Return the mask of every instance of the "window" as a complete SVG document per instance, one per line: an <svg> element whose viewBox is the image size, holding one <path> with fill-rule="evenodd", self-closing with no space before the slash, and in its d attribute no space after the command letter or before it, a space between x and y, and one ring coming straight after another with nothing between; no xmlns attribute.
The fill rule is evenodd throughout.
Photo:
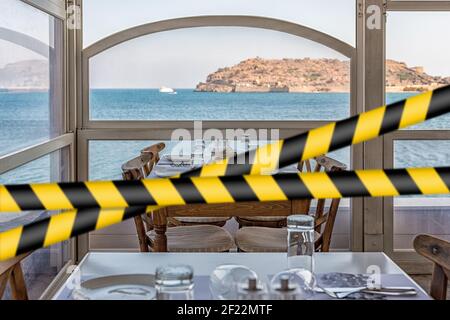
<svg viewBox="0 0 450 320"><path fill-rule="evenodd" d="M350 60L342 54L306 39L285 33L254 28L226 27L202 27L155 33L125 42L95 56L90 59L90 120L311 120L328 120L344 118L350 116Z"/></svg>
<svg viewBox="0 0 450 320"><path fill-rule="evenodd" d="M70 258L69 242L66 241L48 248L41 249L34 252L22 262L22 266L29 296L32 299L38 299L64 265ZM0 176L0 184L42 183L57 181L67 181L69 177L69 172L68 149L65 148L42 157L1 175ZM0 231L4 231L19 225L25 224L42 219L56 213L32 211L34 212L11 213L13 214L3 213L0 216ZM5 296L8 298L9 294Z"/></svg>
<svg viewBox="0 0 450 320"><path fill-rule="evenodd" d="M447 195L433 195L431 196L408 196L398 197L394 199L394 250L399 250L412 249L413 238L418 234L432 234L445 239L450 240L450 197ZM401 140L399 141L394 141L394 168L417 167L450 166L450 140Z"/></svg>
<svg viewBox="0 0 450 320"><path fill-rule="evenodd" d="M62 77L62 21L51 16L20 1L14 0L1 1L0 8L1 16L0 25L0 156L58 136L63 132L62 95L63 86Z"/></svg>
<svg viewBox="0 0 450 320"><path fill-rule="evenodd" d="M65 52L64 37L65 1L35 1L33 6L19 0L1 0L0 5L0 184L12 184L41 183L73 180L72 172L74 164L71 160L74 141L74 135L67 132L65 127L67 111L64 99L65 78L64 61ZM38 299L57 274L71 258L70 242L67 241L54 246L35 251L22 262L28 294L31 299ZM0 232L14 227L45 218L58 212L32 211L12 214L4 213L0 214Z"/></svg>
<svg viewBox="0 0 450 320"><path fill-rule="evenodd" d="M421 91L431 90L446 85L450 85L450 58L448 54L450 47L449 43L441 39L441 30L450 30L450 12L388 12L386 39L386 54L387 58L386 65L386 99L388 103L404 99ZM450 128L450 115L446 115L409 128L411 130L437 130Z"/></svg>

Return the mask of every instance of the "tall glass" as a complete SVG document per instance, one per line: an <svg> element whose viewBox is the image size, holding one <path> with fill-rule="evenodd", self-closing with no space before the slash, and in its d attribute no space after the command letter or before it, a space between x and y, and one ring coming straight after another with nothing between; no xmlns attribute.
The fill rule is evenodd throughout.
<svg viewBox="0 0 450 320"><path fill-rule="evenodd" d="M288 260L288 268L293 269L300 268L305 269L311 272L313 271L314 236L314 217L307 215L292 215L287 218L288 238L288 248L287 252Z"/></svg>
<svg viewBox="0 0 450 320"><path fill-rule="evenodd" d="M170 265L157 268L155 278L155 285L157 293L157 300L194 300L193 291L194 286L193 277L193 268L187 265Z"/></svg>

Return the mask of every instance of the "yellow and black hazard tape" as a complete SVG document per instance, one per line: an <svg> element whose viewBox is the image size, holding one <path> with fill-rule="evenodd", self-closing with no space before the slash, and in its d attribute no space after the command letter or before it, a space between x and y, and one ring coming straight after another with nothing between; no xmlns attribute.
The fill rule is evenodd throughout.
<svg viewBox="0 0 450 320"><path fill-rule="evenodd" d="M32 224L9 230L0 234L0 260L8 259L22 253L45 246L51 245L77 235L106 227L143 213L148 210L147 206L165 206L201 203L232 203L246 201L281 201L293 199L320 198L335 198L365 196L379 197L418 194L450 194L450 166L440 168L420 168L377 170L365 170L334 172L283 174L270 176L258 175L219 177L191 177L175 179L156 179L133 181L108 182L112 184L108 187L104 187L105 182L91 182L89 187L80 184L72 187L71 192L84 194L94 190L92 202L78 203L75 199L69 206L60 201L59 209L88 206L89 208L65 212ZM51 185L39 185L38 192L18 188L19 193L12 192L12 197L27 201L30 195L39 199L45 199L61 185L53 184ZM126 209L110 209L117 207L130 207ZM109 188L116 188L113 193Z"/></svg>
<svg viewBox="0 0 450 320"><path fill-rule="evenodd" d="M245 201L280 201L294 199L314 198L318 199L363 196L391 196L415 194L445 194L449 192L447 187L450 182L450 172L448 167L441 168L419 168L380 170L365 170L334 172L231 176L215 177L188 177L169 179L151 179L132 181L120 181L90 182L73 184L63 183L2 186L2 211L8 212L30 210L68 210L90 208L112 209L139 206L169 206L201 203L205 204L226 203Z"/></svg>

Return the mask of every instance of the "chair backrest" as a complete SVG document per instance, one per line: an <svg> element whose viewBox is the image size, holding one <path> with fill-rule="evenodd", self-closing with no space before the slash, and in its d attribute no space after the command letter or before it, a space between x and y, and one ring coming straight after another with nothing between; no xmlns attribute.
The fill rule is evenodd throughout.
<svg viewBox="0 0 450 320"><path fill-rule="evenodd" d="M340 201L340 199L318 199L314 216L315 218L315 230L319 235L318 239L316 239L315 246L316 251L328 252L330 247L332 234ZM314 158L316 164L313 170L309 164L309 171L306 164L307 171L312 172L333 172L346 170L346 165L334 159L325 156L322 156ZM327 201L330 204L327 206Z"/></svg>
<svg viewBox="0 0 450 320"><path fill-rule="evenodd" d="M434 299L441 300L445 300L447 291L448 280L450 276L450 242L438 238L430 235L418 235L414 240L414 247L417 253L430 260L434 263L434 267L433 272L430 290L430 294Z"/></svg>
<svg viewBox="0 0 450 320"><path fill-rule="evenodd" d="M124 180L138 180L146 178L150 173L154 166L160 160L159 154L165 147L165 143L160 143L148 147L142 150L141 151L141 155L128 161L122 165L122 175ZM153 224L151 218L147 214L143 213L144 214L134 217L141 253L142 252L149 252L149 245L146 234L148 230L153 229Z"/></svg>

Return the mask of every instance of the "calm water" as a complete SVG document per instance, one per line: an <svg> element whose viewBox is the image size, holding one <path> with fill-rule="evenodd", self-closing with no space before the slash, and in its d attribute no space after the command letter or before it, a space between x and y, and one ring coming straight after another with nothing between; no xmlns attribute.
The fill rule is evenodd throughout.
<svg viewBox="0 0 450 320"><path fill-rule="evenodd" d="M237 120L332 120L349 117L349 95L344 93L240 93L231 94L211 93L196 93L191 90L179 90L177 95L160 94L157 90L93 90L91 96L91 118L97 120L208 120L220 119ZM44 93L0 93L0 156L50 138L49 129L48 95ZM152 143L151 141L130 142L126 141L95 141L90 144L90 179L107 179L120 177L120 163L136 155L142 147ZM395 165L399 167L427 165L450 165L450 141L436 142L423 141L419 143L398 142L395 146ZM0 182L15 181L15 182L44 181L49 180L50 157L44 157L25 166L0 176ZM418 126L417 129L441 129L450 127L450 116L444 116ZM388 93L387 98L389 103L408 97L411 94L397 93ZM333 156L349 164L349 149L336 152Z"/></svg>

